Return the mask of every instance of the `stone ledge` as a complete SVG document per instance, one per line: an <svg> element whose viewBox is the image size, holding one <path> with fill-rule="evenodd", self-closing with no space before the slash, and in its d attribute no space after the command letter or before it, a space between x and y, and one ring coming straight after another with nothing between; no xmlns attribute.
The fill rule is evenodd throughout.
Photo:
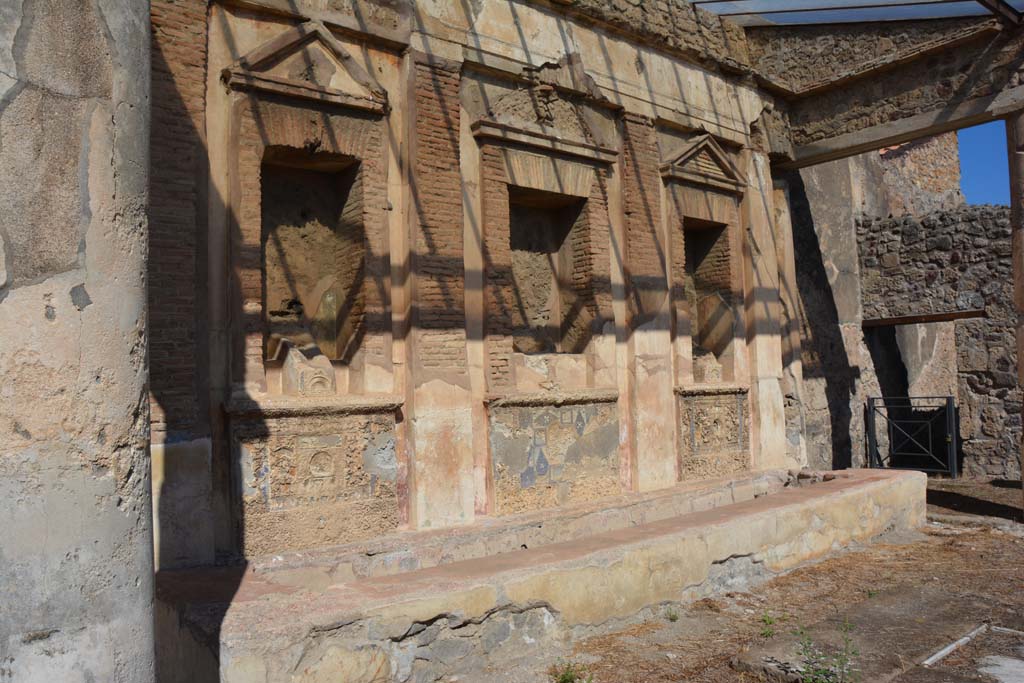
<svg viewBox="0 0 1024 683"><path fill-rule="evenodd" d="M382 115L387 113L388 107L386 99L378 97L357 97L336 89L316 87L297 81L235 69L225 69L222 79L227 87L237 90L264 92L276 95L314 101L323 104L328 104L360 110L375 114Z"/></svg>
<svg viewBox="0 0 1024 683"><path fill-rule="evenodd" d="M393 574L522 549L539 547L586 536L595 528L607 530L630 527L688 513L750 500L782 490L790 480L785 470L770 470L741 476L681 483L669 489L645 493L627 493L603 499L497 517L481 517L470 526L436 530L406 531L374 539L325 548L291 552L253 559L249 566L253 572L285 572L296 569L307 571L313 566L333 576L369 577Z"/></svg>
<svg viewBox="0 0 1024 683"><path fill-rule="evenodd" d="M684 396L705 396L745 394L749 393L749 386L738 384L705 384L703 385L675 386L674 390L677 395Z"/></svg>
<svg viewBox="0 0 1024 683"><path fill-rule="evenodd" d="M710 510L596 534L564 543L507 553L402 574L365 579L318 582L313 578L286 586L260 574L206 576L195 574L161 581L160 595L164 637L192 639L178 647L199 651L220 670L210 677L225 683L309 683L320 680L345 680L350 683L419 680L439 667L451 673L450 655L457 644L457 659L486 657L502 646L522 648L541 638L572 638L620 623L661 604L688 601L759 582L892 530L918 528L925 520L925 476L915 472L857 470L838 473L836 479ZM530 612L540 616L529 641L508 627L489 629ZM218 598L215 594L217 580L230 592Z"/></svg>
<svg viewBox="0 0 1024 683"><path fill-rule="evenodd" d="M491 394L485 397L484 402L491 408L514 406L555 406L591 403L612 403L617 401L619 397L618 389L587 389L576 391L563 391Z"/></svg>
<svg viewBox="0 0 1024 683"><path fill-rule="evenodd" d="M233 416L257 415L264 417L316 416L393 412L403 407L404 399L396 395L336 396L307 398L256 394L258 395L234 395L225 405L225 411Z"/></svg>
<svg viewBox="0 0 1024 683"><path fill-rule="evenodd" d="M471 128L475 137L522 145L548 152L558 153L583 159L589 161L607 164L615 163L618 159L618 151L582 140L573 140L537 127L515 126L510 124L488 120L481 120L472 124Z"/></svg>

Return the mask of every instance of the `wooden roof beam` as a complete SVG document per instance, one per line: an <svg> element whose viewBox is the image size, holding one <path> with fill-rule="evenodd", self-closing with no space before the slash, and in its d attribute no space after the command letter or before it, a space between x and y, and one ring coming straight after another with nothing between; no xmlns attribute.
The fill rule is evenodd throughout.
<svg viewBox="0 0 1024 683"><path fill-rule="evenodd" d="M1014 27L1022 25L1022 13L1017 10L1005 0L975 0L981 5L987 9L1003 22Z"/></svg>

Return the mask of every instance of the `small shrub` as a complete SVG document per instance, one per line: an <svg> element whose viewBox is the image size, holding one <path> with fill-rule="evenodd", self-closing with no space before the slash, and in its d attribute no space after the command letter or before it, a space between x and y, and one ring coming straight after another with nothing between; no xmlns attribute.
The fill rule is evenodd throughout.
<svg viewBox="0 0 1024 683"><path fill-rule="evenodd" d="M549 671L549 675L552 683L594 683L593 675L589 673L585 666L569 662L553 665Z"/></svg>
<svg viewBox="0 0 1024 683"><path fill-rule="evenodd" d="M768 639L773 638L776 634L775 630L770 626L764 626L761 630L760 635L764 638Z"/></svg>
<svg viewBox="0 0 1024 683"><path fill-rule="evenodd" d="M845 620L840 629L843 634L843 645L839 650L830 654L821 649L802 628L796 632L801 637L798 651L801 658L801 683L855 683L858 679L854 661L860 653L854 648L850 634L854 626Z"/></svg>
<svg viewBox="0 0 1024 683"><path fill-rule="evenodd" d="M761 622L766 626L771 626L775 624L776 620L771 614L766 611L766 612L762 614L761 618Z"/></svg>
<svg viewBox="0 0 1024 683"><path fill-rule="evenodd" d="M672 608L668 608L665 614L668 621L673 623L677 622L679 618L679 614Z"/></svg>

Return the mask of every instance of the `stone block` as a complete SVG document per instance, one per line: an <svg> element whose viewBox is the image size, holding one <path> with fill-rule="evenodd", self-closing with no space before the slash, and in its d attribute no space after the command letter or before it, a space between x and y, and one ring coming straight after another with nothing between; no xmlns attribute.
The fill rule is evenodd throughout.
<svg viewBox="0 0 1024 683"><path fill-rule="evenodd" d="M155 562L157 569L165 569L212 564L214 560L213 499L213 487L211 461L211 444L209 438L191 441L167 444L151 444L154 539Z"/></svg>
<svg viewBox="0 0 1024 683"><path fill-rule="evenodd" d="M314 346L310 347L311 353L294 346L289 346L284 362L282 374L282 391L285 395L298 396L327 396L336 394L336 379L334 369L329 359Z"/></svg>

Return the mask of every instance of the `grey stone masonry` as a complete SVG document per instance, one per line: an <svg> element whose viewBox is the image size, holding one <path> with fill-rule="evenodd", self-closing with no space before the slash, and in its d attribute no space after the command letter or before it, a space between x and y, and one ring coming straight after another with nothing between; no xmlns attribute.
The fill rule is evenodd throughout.
<svg viewBox="0 0 1024 683"><path fill-rule="evenodd" d="M1021 438L1021 390L1017 380L1011 264L1010 207L984 206L965 206L955 210L933 213L920 217L865 219L858 222L864 314L865 319L976 310L985 310L985 316L958 320L955 325L958 406L964 475L1019 478L1017 451Z"/></svg>

